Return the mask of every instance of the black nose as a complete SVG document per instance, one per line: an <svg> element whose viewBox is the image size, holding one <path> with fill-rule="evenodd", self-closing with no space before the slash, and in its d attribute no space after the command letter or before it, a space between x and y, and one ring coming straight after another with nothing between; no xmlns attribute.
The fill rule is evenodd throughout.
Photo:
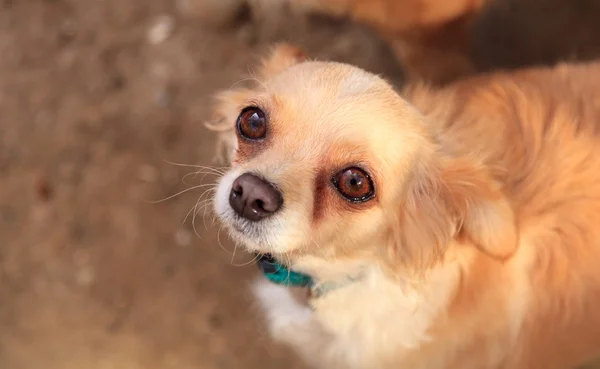
<svg viewBox="0 0 600 369"><path fill-rule="evenodd" d="M246 173L239 176L233 183L229 199L230 205L237 214L242 217L251 221L258 221L267 217L278 211L283 203L283 199L281 193L270 184L258 177L250 173Z"/></svg>

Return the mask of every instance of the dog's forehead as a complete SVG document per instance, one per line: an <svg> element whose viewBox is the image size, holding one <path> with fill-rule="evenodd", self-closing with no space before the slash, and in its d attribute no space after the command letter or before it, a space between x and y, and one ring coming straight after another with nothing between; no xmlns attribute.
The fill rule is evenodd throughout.
<svg viewBox="0 0 600 369"><path fill-rule="evenodd" d="M273 115L276 119L275 124L285 127L285 131L290 134L296 134L295 130L299 129L306 133L311 132L315 134L323 133L329 136L335 132L339 135L349 134L354 137L369 128L378 122L389 122L401 100L383 79L352 66L338 63L306 62L291 67L271 79L265 86Z"/></svg>
<svg viewBox="0 0 600 369"><path fill-rule="evenodd" d="M273 93L288 94L307 94L318 99L325 98L329 100L320 100L321 103L326 103L336 99L342 99L366 93L373 89L382 88L386 88L386 83L380 78L356 67L340 63L324 62L305 62L293 66L273 77L269 84L269 88Z"/></svg>
<svg viewBox="0 0 600 369"><path fill-rule="evenodd" d="M389 160L402 160L414 152L413 137L419 133L415 129L415 111L381 78L351 66L333 63L311 62L293 66L271 79L266 86L267 103L272 122L275 140L272 145L286 154L286 158L315 158L319 161L340 162L369 162L375 165L385 166L394 165Z"/></svg>

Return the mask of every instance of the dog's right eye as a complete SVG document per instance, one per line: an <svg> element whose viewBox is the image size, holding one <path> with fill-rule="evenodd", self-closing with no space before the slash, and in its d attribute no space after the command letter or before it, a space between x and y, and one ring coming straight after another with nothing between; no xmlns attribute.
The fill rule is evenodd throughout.
<svg viewBox="0 0 600 369"><path fill-rule="evenodd" d="M266 117L263 111L255 107L250 107L243 109L237 120L237 129L241 136L250 140L259 140L265 137L267 129Z"/></svg>

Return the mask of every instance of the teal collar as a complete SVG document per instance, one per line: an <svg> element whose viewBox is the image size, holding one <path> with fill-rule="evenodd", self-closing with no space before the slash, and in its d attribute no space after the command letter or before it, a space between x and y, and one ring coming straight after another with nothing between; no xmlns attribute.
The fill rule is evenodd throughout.
<svg viewBox="0 0 600 369"><path fill-rule="evenodd" d="M308 275L294 271L279 263L271 255L265 254L260 256L258 263L260 269L267 279L274 283L291 287L309 287L311 291L311 297L316 298L321 297L329 292L348 285L362 279L362 275L352 277L348 277L339 282L316 282Z"/></svg>
<svg viewBox="0 0 600 369"><path fill-rule="evenodd" d="M308 275L296 272L277 262L271 255L264 254L259 257L258 263L259 267L267 279L274 283L291 287L312 287L314 284L313 279Z"/></svg>

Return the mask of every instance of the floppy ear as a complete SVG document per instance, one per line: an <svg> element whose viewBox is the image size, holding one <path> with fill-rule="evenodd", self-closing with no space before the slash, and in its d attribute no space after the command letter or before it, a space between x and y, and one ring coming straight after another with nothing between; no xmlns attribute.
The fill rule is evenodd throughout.
<svg viewBox="0 0 600 369"><path fill-rule="evenodd" d="M494 258L503 259L512 255L517 247L517 233L513 211L500 187L492 181L484 168L469 160L461 159L449 159L438 168L422 166L415 171L415 175L411 181L400 215L400 226L397 231L395 253L400 253L399 257L419 268L426 268L442 258L447 246L452 239L462 239L471 242L483 252Z"/></svg>
<svg viewBox="0 0 600 369"><path fill-rule="evenodd" d="M398 260L417 271L424 270L431 266L441 259L448 244L455 233L455 220L450 207L445 201L444 190L438 169L419 164L414 170L405 195L405 200L402 204L398 221L399 227L393 227L393 236L395 241L391 251L395 254L393 259Z"/></svg>
<svg viewBox="0 0 600 369"><path fill-rule="evenodd" d="M449 201L459 217L460 226L457 230L458 234L467 238L481 250L490 256L499 259L509 258L516 251L518 244L518 232L513 209L499 183L492 179L489 172L486 168L471 160L464 158L462 159L454 159L444 168L442 180L445 184Z"/></svg>

